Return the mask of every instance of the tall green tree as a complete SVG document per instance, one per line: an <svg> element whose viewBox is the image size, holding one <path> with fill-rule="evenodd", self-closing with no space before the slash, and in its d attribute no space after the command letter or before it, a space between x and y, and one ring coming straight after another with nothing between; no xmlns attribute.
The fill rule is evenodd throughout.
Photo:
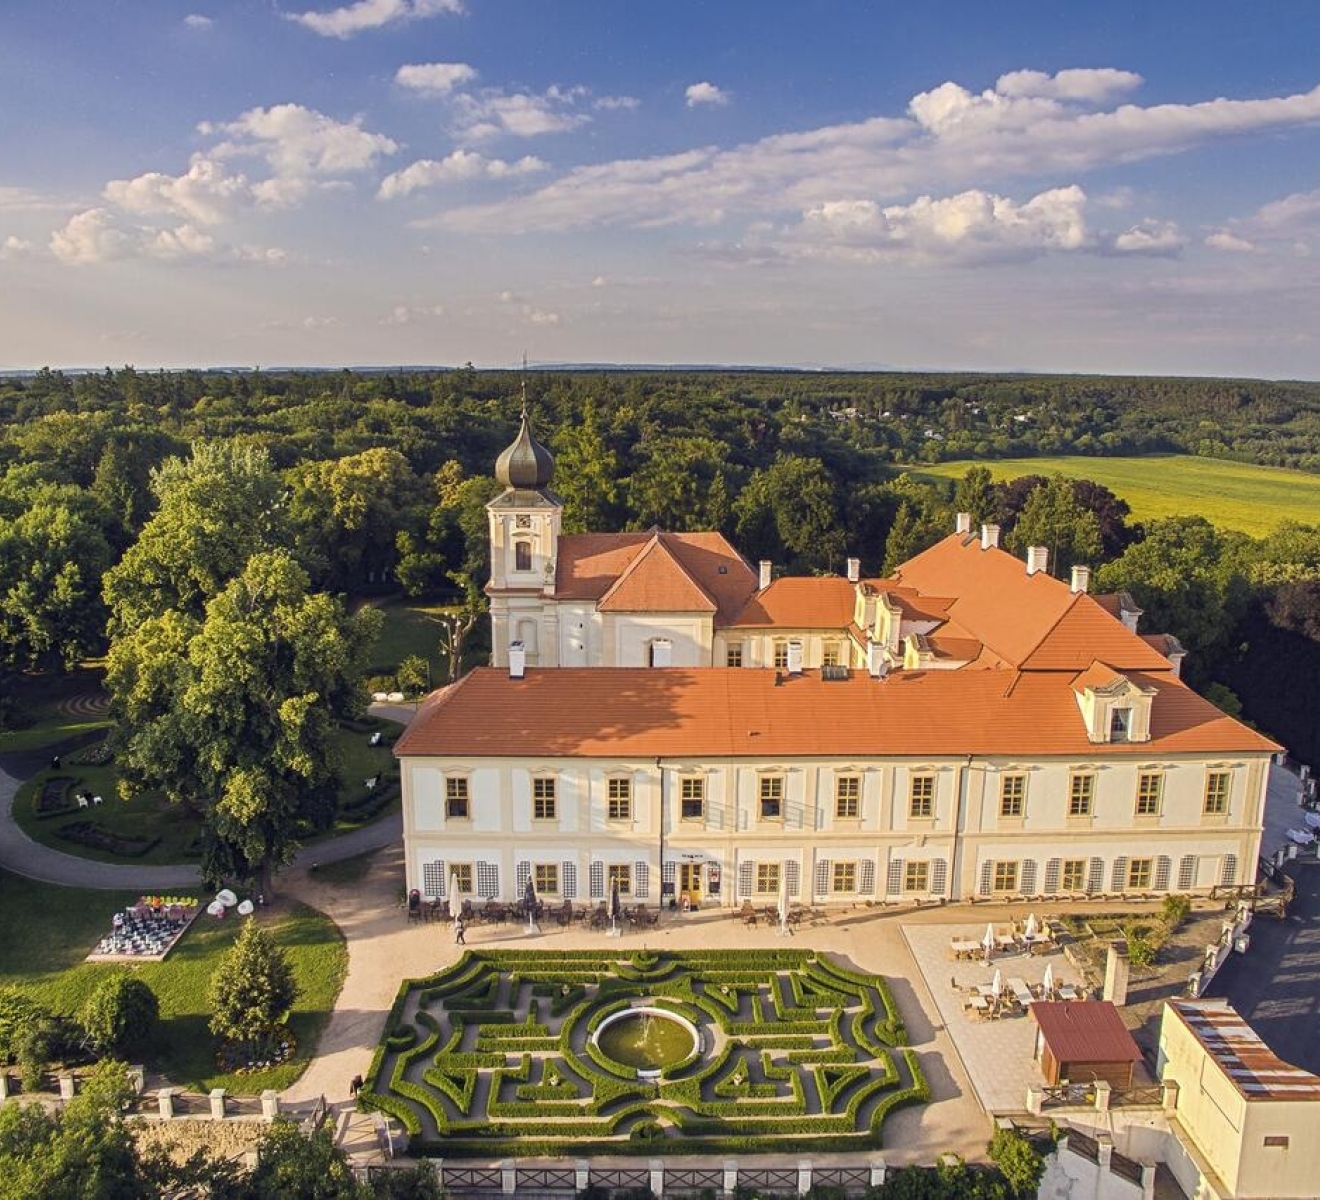
<svg viewBox="0 0 1320 1200"><path fill-rule="evenodd" d="M1102 550L1098 517L1081 503L1074 493L1073 481L1056 474L1044 486L1032 490L1008 540L1008 547L1020 555L1030 546L1043 546L1049 550L1049 571L1056 576L1066 575L1074 564L1093 564L1099 560Z"/></svg>
<svg viewBox="0 0 1320 1200"><path fill-rule="evenodd" d="M365 662L380 629L380 612L369 608L350 616L335 597L309 593L307 575L285 550L256 554L234 580L209 602L202 618L174 610L148 619L113 643L106 680L128 731L120 758L125 791L154 787L206 814L211 841L207 874L257 873L268 891L274 869L289 861L297 847L300 822L322 806L337 784L336 722L361 711Z"/></svg>
<svg viewBox="0 0 1320 1200"><path fill-rule="evenodd" d="M570 533L607 531L617 527L619 490L619 460L607 441L598 406L589 400L584 406L578 420L560 426L551 443L556 462L553 486L564 502L563 529Z"/></svg>
<svg viewBox="0 0 1320 1200"><path fill-rule="evenodd" d="M750 558L785 561L792 570L830 570L838 564L846 552L845 535L841 525L835 482L819 459L780 455L768 468L754 472L733 503L735 526L741 550Z"/></svg>
<svg viewBox="0 0 1320 1200"><path fill-rule="evenodd" d="M212 1034L243 1046L250 1054L259 1055L266 1051L268 1042L278 1037L298 994L298 989L288 957L253 916L244 921L237 939L221 958L210 980L208 998L212 1013L209 1024Z"/></svg>
<svg viewBox="0 0 1320 1200"><path fill-rule="evenodd" d="M655 525L675 531L722 529L730 515L728 487L726 476L727 448L713 439L701 437L670 437L661 435L649 439L636 449L640 464L628 482L628 502L632 514L630 525L644 529Z"/></svg>
<svg viewBox="0 0 1320 1200"><path fill-rule="evenodd" d="M992 474L988 468L977 466L969 468L958 482L954 494L953 504L956 512L966 512L971 515L974 528L983 523L993 521L997 504Z"/></svg>

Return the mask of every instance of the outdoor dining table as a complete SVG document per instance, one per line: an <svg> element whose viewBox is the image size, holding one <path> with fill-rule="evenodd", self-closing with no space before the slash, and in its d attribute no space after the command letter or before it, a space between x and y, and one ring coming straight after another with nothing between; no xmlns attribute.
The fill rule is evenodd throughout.
<svg viewBox="0 0 1320 1200"><path fill-rule="evenodd" d="M981 943L971 940L950 939L950 949L957 959L974 959L984 951Z"/></svg>
<svg viewBox="0 0 1320 1200"><path fill-rule="evenodd" d="M1000 951L1010 952L1018 949L1018 940L1012 935L996 935L995 939L997 947Z"/></svg>
<svg viewBox="0 0 1320 1200"><path fill-rule="evenodd" d="M1017 1001L1024 1009L1032 1003L1035 998L1025 981L1017 977L1010 977L1007 982L1009 988Z"/></svg>
<svg viewBox="0 0 1320 1200"><path fill-rule="evenodd" d="M1067 1001L1071 1000L1075 1000L1079 998L1079 993L1075 987L1066 984L1058 987L1057 992L1059 999Z"/></svg>
<svg viewBox="0 0 1320 1200"><path fill-rule="evenodd" d="M965 1007L969 1008L979 1014L987 1014L990 1010L990 1001L984 994L974 993L966 997Z"/></svg>

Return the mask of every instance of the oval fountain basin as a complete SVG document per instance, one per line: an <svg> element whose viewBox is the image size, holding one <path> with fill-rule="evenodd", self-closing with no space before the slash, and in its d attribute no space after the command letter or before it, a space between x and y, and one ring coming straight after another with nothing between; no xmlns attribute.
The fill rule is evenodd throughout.
<svg viewBox="0 0 1320 1200"><path fill-rule="evenodd" d="M653 1077L665 1068L675 1066L689 1058L700 1047L700 1035L695 1026L679 1015L662 1009L639 1007L613 1014L603 1020L593 1035L593 1040L601 1053L613 1061L637 1070L640 1078Z"/></svg>

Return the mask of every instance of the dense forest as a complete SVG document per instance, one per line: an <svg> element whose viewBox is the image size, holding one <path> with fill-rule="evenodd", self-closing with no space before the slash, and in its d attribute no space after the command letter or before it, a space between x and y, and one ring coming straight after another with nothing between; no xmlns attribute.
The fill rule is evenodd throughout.
<svg viewBox="0 0 1320 1200"><path fill-rule="evenodd" d="M0 380L0 672L60 671L107 649L117 636L167 609L200 615L260 552L286 550L292 565L278 563L281 586L353 599L380 594L441 595L479 611L486 559L484 504L494 492L491 465L514 434L525 388L539 436L552 447L567 529L721 528L750 559L771 558L781 570L836 571L854 553L869 574L883 571L947 533L956 509L1002 524L1008 547L1048 544L1056 574L1083 560L1097 567L1099 586L1131 590L1146 611L1144 629L1173 631L1189 649L1187 677L1231 707L1240 696L1247 714L1306 758L1320 759L1320 739L1310 718L1320 669L1320 530L1295 524L1257 541L1189 517L1134 525L1125 504L1100 485L1033 476L996 485L980 470L944 489L904 476L900 464L1064 453L1102 455L1181 452L1320 472L1320 384L1200 379L757 372L479 372L470 368L424 372L56 372ZM1299 675L1285 698L1274 685L1274 657L1284 655Z"/></svg>

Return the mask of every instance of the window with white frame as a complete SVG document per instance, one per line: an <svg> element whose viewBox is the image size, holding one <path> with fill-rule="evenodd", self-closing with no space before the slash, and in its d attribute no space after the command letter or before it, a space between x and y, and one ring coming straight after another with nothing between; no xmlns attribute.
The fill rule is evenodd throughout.
<svg viewBox="0 0 1320 1200"><path fill-rule="evenodd" d="M782 776L761 776L759 782L760 820L776 821L783 819L783 807L784 781Z"/></svg>
<svg viewBox="0 0 1320 1200"><path fill-rule="evenodd" d="M836 666L840 664L840 645L836 642L828 641L823 643L822 652L822 666Z"/></svg>
<svg viewBox="0 0 1320 1200"><path fill-rule="evenodd" d="M705 779L698 776L691 776L680 779L680 810L682 819L697 821L704 819L705 792Z"/></svg>
<svg viewBox="0 0 1320 1200"><path fill-rule="evenodd" d="M1067 859L1062 862L1061 866L1060 887L1063 892L1079 892L1086 889L1086 869L1087 863L1085 859Z"/></svg>
<svg viewBox="0 0 1320 1200"><path fill-rule="evenodd" d="M1125 742L1130 740L1132 709L1124 707L1116 707L1110 710L1110 719L1109 742Z"/></svg>
<svg viewBox="0 0 1320 1200"><path fill-rule="evenodd" d="M788 665L788 643L785 641L776 641L773 646L773 666L777 669L786 669Z"/></svg>
<svg viewBox="0 0 1320 1200"><path fill-rule="evenodd" d="M739 668L743 666L743 644L740 642L728 643L726 647L726 667Z"/></svg>
<svg viewBox="0 0 1320 1200"><path fill-rule="evenodd" d="M467 777L459 776L448 776L446 780L446 818L453 820L466 820L470 818L470 804L469 781Z"/></svg>

